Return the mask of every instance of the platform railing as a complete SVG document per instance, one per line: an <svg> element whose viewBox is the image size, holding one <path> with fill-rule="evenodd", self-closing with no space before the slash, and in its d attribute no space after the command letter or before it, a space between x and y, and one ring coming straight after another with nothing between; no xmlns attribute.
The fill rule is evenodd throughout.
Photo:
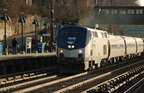
<svg viewBox="0 0 144 93"><path fill-rule="evenodd" d="M20 50L22 49L20 45L17 45L16 51L17 53L15 54L21 54L34 53L38 53L38 51L35 47L35 45L32 45L32 48L28 50L24 49L26 50ZM53 46L45 45L44 49L44 53L55 52L56 50L56 46ZM2 55L13 55L12 51L13 52L12 46L11 45L7 45L6 49L5 47L6 53ZM26 47L24 46L23 46L24 48Z"/></svg>

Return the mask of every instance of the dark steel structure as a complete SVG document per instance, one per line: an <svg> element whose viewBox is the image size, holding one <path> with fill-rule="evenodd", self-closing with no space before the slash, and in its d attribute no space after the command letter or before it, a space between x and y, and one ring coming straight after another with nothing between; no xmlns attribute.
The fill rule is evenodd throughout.
<svg viewBox="0 0 144 93"><path fill-rule="evenodd" d="M95 19L96 24L112 24L110 25L115 24L129 24L140 25L144 24L144 7L138 6L96 6L95 9L95 15L96 19L95 17L96 21Z"/></svg>
<svg viewBox="0 0 144 93"><path fill-rule="evenodd" d="M124 34L143 34L144 36L144 29L142 28L127 28L125 29L124 30Z"/></svg>
<svg viewBox="0 0 144 93"><path fill-rule="evenodd" d="M21 35L22 33L21 40L21 51L24 51L24 47L23 44L24 46L23 42L23 38L24 26L23 28L24 24L25 22L26 24L26 21L24 17L24 13L22 12L21 11L20 20L19 18L18 22L21 23L22 28L22 32Z"/></svg>

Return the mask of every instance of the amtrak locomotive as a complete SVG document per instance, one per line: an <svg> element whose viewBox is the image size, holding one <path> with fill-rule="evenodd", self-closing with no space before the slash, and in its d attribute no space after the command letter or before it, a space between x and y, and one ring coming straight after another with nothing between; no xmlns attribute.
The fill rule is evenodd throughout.
<svg viewBox="0 0 144 93"><path fill-rule="evenodd" d="M58 67L58 71L62 73L77 73L82 72L86 70L96 69L96 68L105 66L108 64L112 64L123 60L124 59L130 59L137 56L141 56L142 52L144 52L144 43L142 39L140 38L129 37L123 36L109 35L106 31L84 27L78 26L67 26L60 29L59 30L57 36L57 57Z"/></svg>

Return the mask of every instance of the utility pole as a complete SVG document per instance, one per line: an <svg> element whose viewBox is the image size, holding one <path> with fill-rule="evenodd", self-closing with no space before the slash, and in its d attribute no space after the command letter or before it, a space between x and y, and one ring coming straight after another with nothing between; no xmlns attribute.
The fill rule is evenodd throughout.
<svg viewBox="0 0 144 93"><path fill-rule="evenodd" d="M50 44L51 48L50 50L52 53L53 45L53 20L54 22L53 15L54 12L53 7L53 0L51 0L51 5L50 10L51 8L50 12L51 10L51 26L50 24L51 32L51 40Z"/></svg>
<svg viewBox="0 0 144 93"><path fill-rule="evenodd" d="M51 0L51 42L53 42L53 0Z"/></svg>

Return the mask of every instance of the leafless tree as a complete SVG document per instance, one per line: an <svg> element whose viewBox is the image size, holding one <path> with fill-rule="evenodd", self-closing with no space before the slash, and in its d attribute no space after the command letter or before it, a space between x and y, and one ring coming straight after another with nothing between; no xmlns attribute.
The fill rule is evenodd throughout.
<svg viewBox="0 0 144 93"><path fill-rule="evenodd" d="M72 22L72 24L74 24L81 18L86 14L89 13L92 8L93 8L94 4L92 1L94 0L60 0L56 2L55 5L55 15L56 19L61 20L66 23Z"/></svg>

